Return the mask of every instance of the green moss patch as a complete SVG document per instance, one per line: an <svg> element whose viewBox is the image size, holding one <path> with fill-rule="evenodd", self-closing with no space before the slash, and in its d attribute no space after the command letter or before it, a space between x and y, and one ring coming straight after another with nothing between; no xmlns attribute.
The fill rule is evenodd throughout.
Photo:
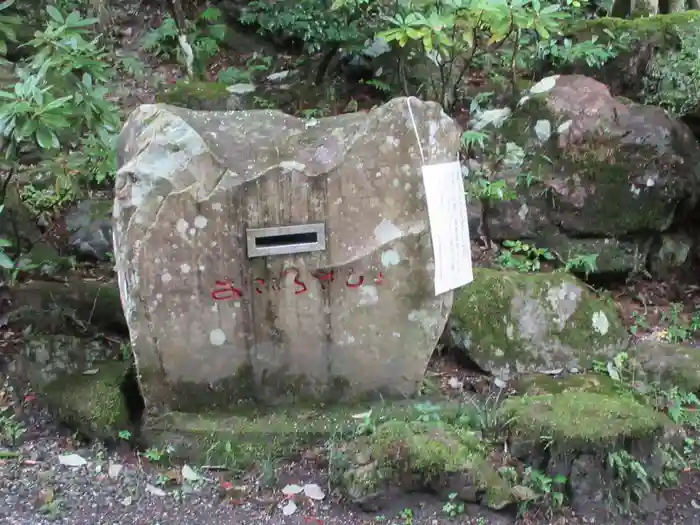
<svg viewBox="0 0 700 525"><path fill-rule="evenodd" d="M609 38L609 31L618 38L622 34L627 33L635 40L649 41L649 38L666 40L670 43L677 42L677 34L682 31L697 29L697 24L700 24L700 11L691 11L630 19L608 17L578 22L571 27L570 33L590 36L597 35L603 38Z"/></svg>
<svg viewBox="0 0 700 525"><path fill-rule="evenodd" d="M571 450L584 451L592 449L610 449L620 445L625 439L645 440L659 436L671 421L664 415L638 402L630 396L614 396L593 392L564 391L560 393L512 398L505 401L502 408L505 417L511 421L511 430L515 436L534 442L540 442L542 437L546 437L557 450Z"/></svg>
<svg viewBox="0 0 700 525"><path fill-rule="evenodd" d="M89 436L103 439L116 438L120 430L129 429L129 412L121 388L123 382L130 365L126 362L103 362L96 365L94 373L65 376L47 385L43 390L47 403L60 421Z"/></svg>
<svg viewBox="0 0 700 525"><path fill-rule="evenodd" d="M347 445L346 455L351 457L351 465L342 473L341 484L344 492L351 500L358 502L387 491L390 486L409 491L430 487L434 490L444 489L462 494L461 498L482 502L492 508L501 508L511 501L511 487L497 472L494 467L487 459L489 448L475 432L461 426L439 421L391 421L378 426L372 434L355 440Z"/></svg>
<svg viewBox="0 0 700 525"><path fill-rule="evenodd" d="M519 394L532 396L552 394L560 394L566 392L591 392L610 395L620 395L619 383L608 376L592 373L586 373L584 374L569 375L562 377L553 377L543 374L527 374L518 378L515 388Z"/></svg>
<svg viewBox="0 0 700 525"><path fill-rule="evenodd" d="M174 84L165 88L155 96L157 102L195 110L223 111L228 109L227 105L231 96L223 83L212 82L184 81L180 81Z"/></svg>

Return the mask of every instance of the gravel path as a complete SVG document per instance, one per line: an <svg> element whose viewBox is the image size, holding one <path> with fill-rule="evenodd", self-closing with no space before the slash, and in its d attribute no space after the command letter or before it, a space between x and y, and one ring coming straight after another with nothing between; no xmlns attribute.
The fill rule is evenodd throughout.
<svg viewBox="0 0 700 525"><path fill-rule="evenodd" d="M240 482L230 481L215 471L201 471L202 480L188 482L182 478L182 465L153 466L129 450L108 449L102 444L87 446L75 442L68 433L57 428L45 412L34 408L21 416L30 426L23 443L13 451L19 456L0 459L0 523L11 525L65 524L70 525L259 525L363 525L367 524L418 525L441 525L451 523L482 525L512 525L517 522L513 516L494 513L477 506L468 507L465 513L451 520L442 511L442 502L426 497L397 497L381 515L371 515L353 511L333 501L332 494L317 503L303 497L297 499L299 509L290 516L283 516L281 505L285 500L280 489L289 483L316 483L325 490L327 484L319 472L305 463L283 465L276 480L265 490L255 486L255 478ZM575 517L569 513L550 519L542 515L529 516L518 523L537 525L580 525L598 523L602 525L698 525L700 521L700 473L684 473L680 487L665 494L665 501L653 515L612 520L602 516ZM76 460L76 456L85 459L85 465L74 467L61 464L60 457ZM163 486L163 479L169 479L171 486ZM232 483L247 484L240 487Z"/></svg>

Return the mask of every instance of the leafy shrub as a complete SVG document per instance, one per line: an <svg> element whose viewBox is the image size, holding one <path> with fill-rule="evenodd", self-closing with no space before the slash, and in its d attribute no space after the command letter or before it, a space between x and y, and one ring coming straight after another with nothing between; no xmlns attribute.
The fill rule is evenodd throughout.
<svg viewBox="0 0 700 525"><path fill-rule="evenodd" d="M240 22L247 24L254 24L258 26L259 32L266 35L292 39L302 43L304 53L313 54L328 50L330 46L340 45L344 48L351 49L363 44L372 33L371 26L367 24L368 17L377 11L379 3L373 0L336 1L328 0L309 0L277 2L270 4L262 0L252 0L246 7Z"/></svg>
<svg viewBox="0 0 700 525"><path fill-rule="evenodd" d="M679 34L680 42L679 49L664 55L662 60L654 59L649 63L643 83L642 100L645 104L661 106L671 114L678 117L685 115L693 111L700 111L700 55L698 51L700 47L700 31L694 31Z"/></svg>
<svg viewBox="0 0 700 525"><path fill-rule="evenodd" d="M17 42L16 30L22 23L22 19L11 9L15 3L15 0L6 0L0 4L0 57L6 57L8 50L8 42Z"/></svg>
<svg viewBox="0 0 700 525"><path fill-rule="evenodd" d="M0 91L0 131L4 139L3 157L13 171L17 166L29 173L54 173L56 177L55 192L57 201L71 199L77 196L81 185L90 182L102 182L112 177L115 169L114 140L120 124L120 114L118 106L109 100L106 86L112 73L106 62L106 55L98 40L91 37L89 29L97 20L83 18L76 11L65 17L52 5L45 10L49 18L44 29L36 32L28 46L33 52L32 57L17 67L18 80L12 90Z"/></svg>

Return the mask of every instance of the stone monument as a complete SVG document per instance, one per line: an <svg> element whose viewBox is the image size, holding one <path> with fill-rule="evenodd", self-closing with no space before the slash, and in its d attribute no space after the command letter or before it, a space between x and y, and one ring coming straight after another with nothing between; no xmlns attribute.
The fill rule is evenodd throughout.
<svg viewBox="0 0 700 525"><path fill-rule="evenodd" d="M452 303L452 291L435 297L432 284L433 255L421 173L421 158L405 98L397 98L368 112L305 121L276 111L199 112L166 105L143 105L132 113L119 136L114 219L114 243L121 298L129 328L141 387L149 417L171 410L192 411L230 407L244 400L273 403L313 400L336 401L412 394L420 384L433 349L444 328ZM459 150L460 130L438 104L410 99L427 163L453 161Z"/></svg>

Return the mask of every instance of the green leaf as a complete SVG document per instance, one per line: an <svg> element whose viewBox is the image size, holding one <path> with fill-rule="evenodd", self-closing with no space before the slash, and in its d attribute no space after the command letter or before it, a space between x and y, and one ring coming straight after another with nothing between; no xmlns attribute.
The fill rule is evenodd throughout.
<svg viewBox="0 0 700 525"><path fill-rule="evenodd" d="M14 268L14 264L13 262L4 252L0 251L0 268L7 269L12 269Z"/></svg>
<svg viewBox="0 0 700 525"><path fill-rule="evenodd" d="M67 16L65 20L65 24L69 26L72 26L81 20L81 16L79 12L77 11L73 11Z"/></svg>
<svg viewBox="0 0 700 525"><path fill-rule="evenodd" d="M49 5L46 9L48 15L55 21L60 24L64 24L64 19L63 17L56 7Z"/></svg>
<svg viewBox="0 0 700 525"><path fill-rule="evenodd" d="M37 142L41 148L45 150L51 150L54 144L54 135L48 128L42 125L37 128L35 135Z"/></svg>
<svg viewBox="0 0 700 525"><path fill-rule="evenodd" d="M15 2L15 0L7 0L1 3L0 4L0 11L2 11L12 6Z"/></svg>

